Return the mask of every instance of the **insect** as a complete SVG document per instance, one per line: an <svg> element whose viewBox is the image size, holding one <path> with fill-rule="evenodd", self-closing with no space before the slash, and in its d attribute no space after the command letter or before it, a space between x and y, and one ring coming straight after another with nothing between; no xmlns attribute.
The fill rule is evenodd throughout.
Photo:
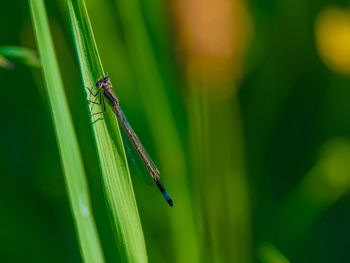
<svg viewBox="0 0 350 263"><path fill-rule="evenodd" d="M153 180L164 197L169 205L173 207L173 202L171 198L163 186L160 181L160 173L159 171L153 162L134 131L128 121L121 108L120 109L119 100L115 94L112 89L112 85L109 77L106 77L99 79L95 86L99 89L94 93L88 88L87 88L92 96L96 97L100 94L100 101L96 102L89 100L88 101L94 104L102 105L104 111L92 114L91 117L98 114L105 112L106 108L105 104L104 99L106 99L113 110L116 116L123 127L134 148L135 148L141 158Z"/></svg>

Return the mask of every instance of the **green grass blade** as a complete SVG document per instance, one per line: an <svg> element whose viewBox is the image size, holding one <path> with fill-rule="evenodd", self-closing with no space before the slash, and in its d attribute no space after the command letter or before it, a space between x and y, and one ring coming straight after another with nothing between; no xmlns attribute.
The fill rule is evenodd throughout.
<svg viewBox="0 0 350 263"><path fill-rule="evenodd" d="M0 55L1 55L7 58L23 64L35 67L41 67L41 63L40 60L34 51L26 48L21 47L9 46L0 46Z"/></svg>
<svg viewBox="0 0 350 263"><path fill-rule="evenodd" d="M30 4L34 29L39 50L51 106L51 111L56 131L57 140L59 145L61 160L64 168L65 180L72 210L79 238L83 259L87 262L97 263L104 262L103 255L98 236L94 221L89 199L88 189L81 157L76 137L66 99L51 36L43 0L29 0Z"/></svg>
<svg viewBox="0 0 350 263"><path fill-rule="evenodd" d="M135 70L135 74L138 84L140 96L142 100L145 113L159 158L162 179L174 201L174 209L166 211L171 214L170 216L172 233L174 240L175 259L180 262L200 262L200 254L199 241L196 232L196 226L194 209L191 202L192 198L189 187L187 170L184 151L179 133L175 122L173 113L170 107L170 101L165 91L166 88L159 69L155 53L148 34L146 25L142 15L142 9L139 0L120 1L116 0L114 1L120 16L121 25L124 32L127 46L130 56L130 61ZM182 238L186 232L186 239ZM167 184L167 181L172 183Z"/></svg>
<svg viewBox="0 0 350 263"><path fill-rule="evenodd" d="M94 123L92 126L96 142L101 170L101 174L105 192L106 199L111 215L117 235L117 241L120 252L123 259L128 262L147 262L147 254L143 234L133 190L125 152L116 117L107 104L107 110L103 115L103 119L93 119ZM82 76L85 87L94 88L98 79L105 75L102 66L84 1L74 0L67 0L68 15L70 20L73 33L73 37L80 66ZM94 105L94 112L102 111L102 108L98 105Z"/></svg>

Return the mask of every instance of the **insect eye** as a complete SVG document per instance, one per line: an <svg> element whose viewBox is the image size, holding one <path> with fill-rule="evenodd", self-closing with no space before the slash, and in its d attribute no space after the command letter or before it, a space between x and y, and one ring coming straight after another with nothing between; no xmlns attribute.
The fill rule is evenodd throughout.
<svg viewBox="0 0 350 263"><path fill-rule="evenodd" d="M110 78L109 80L109 77L105 77L104 80L105 82L109 82Z"/></svg>
<svg viewBox="0 0 350 263"><path fill-rule="evenodd" d="M102 84L101 80L100 82L99 80L96 85L98 87L100 87Z"/></svg>

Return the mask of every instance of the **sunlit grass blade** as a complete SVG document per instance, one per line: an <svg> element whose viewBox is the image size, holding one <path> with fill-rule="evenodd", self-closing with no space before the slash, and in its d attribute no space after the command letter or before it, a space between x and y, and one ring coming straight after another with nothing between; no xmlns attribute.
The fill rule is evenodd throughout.
<svg viewBox="0 0 350 263"><path fill-rule="evenodd" d="M52 115L59 147L61 160L64 170L66 185L70 203L79 238L82 255L85 262L98 263L104 262L103 255L94 221L89 198L88 188L79 148L68 107L65 95L52 39L43 0L29 0L30 5L35 34L43 67L43 71L50 101Z"/></svg>
<svg viewBox="0 0 350 263"><path fill-rule="evenodd" d="M1 55L12 61L35 67L41 67L41 63L40 60L37 55L34 51L23 47L7 46L0 46L0 55Z"/></svg>
<svg viewBox="0 0 350 263"><path fill-rule="evenodd" d="M109 209L117 234L117 242L122 258L128 262L147 262L147 254L143 234L133 190L126 158L125 152L116 117L111 109L107 106L107 111L103 114L102 118L92 118L93 123L92 126L95 138L105 195ZM84 1L78 0L66 0L67 8L73 34L73 38L78 58L83 82L85 87L94 88L98 79L104 76L104 74L87 11ZM95 105L94 109L94 113L104 110L99 105Z"/></svg>

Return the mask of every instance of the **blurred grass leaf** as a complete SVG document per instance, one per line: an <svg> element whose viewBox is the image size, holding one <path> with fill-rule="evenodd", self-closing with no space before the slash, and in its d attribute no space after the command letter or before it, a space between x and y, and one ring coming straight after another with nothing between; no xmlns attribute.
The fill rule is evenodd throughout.
<svg viewBox="0 0 350 263"><path fill-rule="evenodd" d="M106 112L100 115L96 119L92 119L93 123L92 127L93 129L99 160L106 201L113 221L113 227L116 231L117 235L117 244L122 258L128 262L147 262L147 256L143 233L132 186L130 175L124 148L116 117L108 106ZM74 41L83 81L85 87L91 88L95 87L97 80L105 75L102 66L85 4L83 0L67 0L68 15L70 20ZM90 109L91 113L104 111L100 105L94 105L94 110Z"/></svg>
<svg viewBox="0 0 350 263"><path fill-rule="evenodd" d="M335 137L324 144L320 151L320 157L317 163L287 197L276 212L271 221L277 235L280 239L280 243L283 243L285 247L294 247L296 243L300 240L310 228L320 217L330 207L342 197L348 193L350 189L350 165L348 160L350 159L350 143L349 139L340 137Z"/></svg>
<svg viewBox="0 0 350 263"><path fill-rule="evenodd" d="M56 132L57 140L59 146L61 159L64 170L66 186L80 242L81 251L85 262L104 262L103 255L98 236L94 221L89 199L88 187L78 144L70 115L61 77L55 53L43 0L31 0L29 1L36 38L43 66L43 71L46 82L46 85L51 106L51 111Z"/></svg>
<svg viewBox="0 0 350 263"><path fill-rule="evenodd" d="M23 47L7 46L0 46L0 55L2 55L6 60L6 58L15 62L21 63L27 65L39 68L40 66L41 68L41 64L40 60L37 55L34 51ZM6 66L3 66L8 68L10 62L8 61L5 65ZM2 65L1 61L5 61L0 59L0 65Z"/></svg>
<svg viewBox="0 0 350 263"><path fill-rule="evenodd" d="M4 56L0 55L0 67L4 68L11 69L15 66L12 65L14 64L12 63L7 59Z"/></svg>
<svg viewBox="0 0 350 263"><path fill-rule="evenodd" d="M257 255L261 262L264 263L290 263L290 261L278 250L270 243L266 242L265 242L261 244L258 250Z"/></svg>

